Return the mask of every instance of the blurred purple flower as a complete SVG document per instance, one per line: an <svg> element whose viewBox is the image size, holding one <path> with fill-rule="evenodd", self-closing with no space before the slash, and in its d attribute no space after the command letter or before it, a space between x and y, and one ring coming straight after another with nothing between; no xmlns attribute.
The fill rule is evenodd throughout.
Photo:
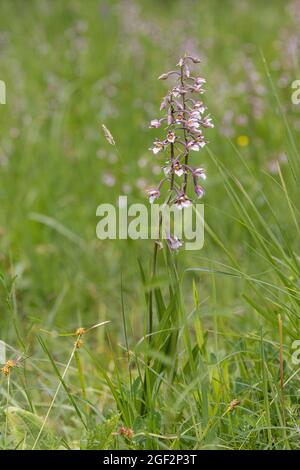
<svg viewBox="0 0 300 470"><path fill-rule="evenodd" d="M204 196L205 192L204 188L197 184L194 187L196 195L199 197L197 198L202 198Z"/></svg>
<svg viewBox="0 0 300 470"><path fill-rule="evenodd" d="M180 210L191 206L192 202L187 192L188 186L188 181L192 180L195 193L199 199L204 196L205 191L198 183L198 179L206 180L206 175L204 170L201 166L194 168L189 165L191 151L200 151L207 143L202 130L215 127L209 114L204 117L206 108L202 100L195 99L196 93L201 94L206 93L202 86L206 83L206 79L198 76L193 77L190 65L198 64L201 60L189 55L184 55L178 62L179 71L175 70L162 74L159 78L160 80L175 79L175 82L161 102L160 111L165 110L165 116L160 119L153 119L149 126L153 128L160 128L162 121L166 121L167 131L167 137L163 140L156 139L150 149L155 155L161 152L168 153L167 162L163 167L165 178L161 181L156 189L151 189L146 192L152 204L159 196L163 184L169 184L169 195L167 199L167 204L174 204ZM168 244L171 249L177 249L183 244L175 236L169 235Z"/></svg>

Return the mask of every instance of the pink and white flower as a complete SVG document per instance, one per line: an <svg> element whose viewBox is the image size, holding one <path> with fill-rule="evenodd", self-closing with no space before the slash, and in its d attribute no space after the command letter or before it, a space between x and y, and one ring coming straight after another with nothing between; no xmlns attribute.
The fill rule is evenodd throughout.
<svg viewBox="0 0 300 470"><path fill-rule="evenodd" d="M206 83L206 79L201 77L197 77L195 80L195 84L198 85L204 85L202 84Z"/></svg>
<svg viewBox="0 0 300 470"><path fill-rule="evenodd" d="M175 236L170 235L167 239L167 241L168 245L171 250L177 250L182 246L182 242L174 235Z"/></svg>
<svg viewBox="0 0 300 470"><path fill-rule="evenodd" d="M187 90L184 88L177 86L178 87L174 87L171 92L173 96L174 97L176 98L182 95L187 93Z"/></svg>
<svg viewBox="0 0 300 470"><path fill-rule="evenodd" d="M192 130L196 130L200 127L200 123L199 123L198 119L194 118L189 118L187 122L187 126Z"/></svg>
<svg viewBox="0 0 300 470"><path fill-rule="evenodd" d="M150 126L148 127L153 128L159 128L161 125L161 121L157 119L153 119L152 121L151 119Z"/></svg>
<svg viewBox="0 0 300 470"><path fill-rule="evenodd" d="M195 192L198 197L198 198L202 198L204 196L205 192L204 188L197 184L194 187Z"/></svg>
<svg viewBox="0 0 300 470"><path fill-rule="evenodd" d="M202 88L203 84L207 82L206 81L204 78L198 77L195 80L194 85L192 87L192 91L197 92L203 94L204 92L204 90Z"/></svg>
<svg viewBox="0 0 300 470"><path fill-rule="evenodd" d="M182 195L178 196L175 202L176 207L180 210L181 210L188 207L192 204L192 201L185 195L187 194L180 194Z"/></svg>
<svg viewBox="0 0 300 470"><path fill-rule="evenodd" d="M163 169L165 176L156 188L147 189L147 193L151 204L160 197L163 184L167 184L169 192L168 205L171 205L175 198L175 207L180 210L190 207L193 203L186 193L189 187L189 181L193 184L194 192L198 198L202 198L206 192L199 183L207 179L205 171L202 167L193 167L190 162L192 158L191 151L200 151L207 143L204 133L205 129L214 127L211 117L206 114L206 108L198 94L206 93L204 87L206 80L201 77L193 76L189 68L192 63L199 63L199 59L186 55L178 63L179 69L165 73L159 77L163 81L173 74L178 78L162 101L160 109L165 110L163 118L150 120L150 128L160 128L165 123L167 131L166 136L161 139L155 139L151 150L155 155L165 150L168 154L167 160L164 164ZM171 250L176 250L182 246L182 242L175 235L168 235L167 243ZM157 163L155 168L160 169Z"/></svg>
<svg viewBox="0 0 300 470"><path fill-rule="evenodd" d="M187 145L188 149L194 151L199 151L200 149L200 147L197 141L194 140L190 141Z"/></svg>
<svg viewBox="0 0 300 470"><path fill-rule="evenodd" d="M175 162L173 165L174 171L176 175L180 177L181 176L185 173L184 169L180 163L179 162Z"/></svg>
<svg viewBox="0 0 300 470"><path fill-rule="evenodd" d="M196 178L200 178L204 180L206 180L207 177L205 172L203 168L199 167L201 168L197 168L193 170L193 176Z"/></svg>
<svg viewBox="0 0 300 470"><path fill-rule="evenodd" d="M171 166L164 166L163 169L165 176L168 176L170 174L171 170Z"/></svg>

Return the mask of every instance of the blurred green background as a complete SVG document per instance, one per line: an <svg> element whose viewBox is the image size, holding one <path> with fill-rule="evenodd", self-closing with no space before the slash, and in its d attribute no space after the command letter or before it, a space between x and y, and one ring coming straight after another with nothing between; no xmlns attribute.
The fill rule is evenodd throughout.
<svg viewBox="0 0 300 470"><path fill-rule="evenodd" d="M181 269L199 267L207 269L209 273L187 274L184 294L188 305L193 302L191 277L196 277L206 328L218 328L213 318L220 316L222 331L242 334L263 326L273 336L277 314L282 305L289 305L286 318L295 310L290 329L296 339L298 329L297 306L289 304L286 295L298 292L298 276L284 257L300 249L297 228L298 208L300 105L291 104L292 82L299 78L299 34L300 4L298 0L264 2L260 0L106 0L69 1L49 0L1 0L0 35L0 77L7 85L7 104L0 106L0 266L3 280L0 302L1 338L16 347L22 344L31 349L33 334L41 329L70 331L79 326L110 319L110 344L113 350L123 338L120 301L120 279L122 274L127 313L130 324L129 343L133 346L142 334L145 310L143 290L137 260L141 258L148 269L152 247L152 241L99 241L96 237L96 207L103 202L116 203L119 194L127 194L130 202L146 202L144 190L159 181L163 159L148 150L158 132L148 128L149 121L160 116L159 104L169 85L156 79L162 73L173 68L182 54L188 52L201 57L200 74L207 79L205 102L216 126L206 134L210 144L193 161L207 168L205 219L208 227L204 248L198 252L181 252L176 256ZM102 122L111 130L118 147L109 146L101 131ZM271 259L262 245L273 240L263 226L265 221L279 243L270 247ZM281 183L281 170L294 212L290 210ZM238 277L214 275L211 270L229 271ZM103 336L99 333L98 349L106 349ZM257 315L256 306L262 306L266 318ZM266 293L263 282L276 287ZM270 260L279 258L283 254L276 268ZM242 200L244 204L242 213L238 205ZM256 302L251 305L244 295ZM251 284L247 276L258 281Z"/></svg>

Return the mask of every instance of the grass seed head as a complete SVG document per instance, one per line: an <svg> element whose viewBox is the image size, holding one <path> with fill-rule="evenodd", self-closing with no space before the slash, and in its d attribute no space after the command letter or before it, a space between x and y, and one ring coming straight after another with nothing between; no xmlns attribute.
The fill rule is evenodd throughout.
<svg viewBox="0 0 300 470"><path fill-rule="evenodd" d="M230 412L234 411L235 408L240 404L240 400L236 399L233 399L229 405L228 410Z"/></svg>

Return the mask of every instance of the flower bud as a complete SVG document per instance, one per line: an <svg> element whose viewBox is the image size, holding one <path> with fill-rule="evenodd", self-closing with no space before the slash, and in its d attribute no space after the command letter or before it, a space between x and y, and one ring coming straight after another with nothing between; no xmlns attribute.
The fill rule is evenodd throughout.
<svg viewBox="0 0 300 470"><path fill-rule="evenodd" d="M168 79L169 75L168 73L164 73L158 77L158 80L164 80Z"/></svg>

